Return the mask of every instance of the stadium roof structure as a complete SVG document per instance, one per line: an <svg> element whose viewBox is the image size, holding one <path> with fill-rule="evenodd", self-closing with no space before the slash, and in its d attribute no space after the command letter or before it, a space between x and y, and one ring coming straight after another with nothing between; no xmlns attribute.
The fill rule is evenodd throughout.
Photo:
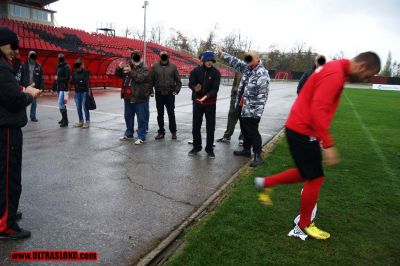
<svg viewBox="0 0 400 266"><path fill-rule="evenodd" d="M57 0L15 0L10 2L14 2L29 5L35 5L43 7L50 4L59 1Z"/></svg>

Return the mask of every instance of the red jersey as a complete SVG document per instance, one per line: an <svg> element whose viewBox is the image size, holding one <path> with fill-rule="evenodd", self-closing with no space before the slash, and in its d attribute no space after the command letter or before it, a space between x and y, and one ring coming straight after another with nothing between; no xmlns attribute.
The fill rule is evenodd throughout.
<svg viewBox="0 0 400 266"><path fill-rule="evenodd" d="M328 63L321 67L317 68L306 82L302 90L293 105L286 123L286 127L298 133L309 136L315 137L322 142L322 147L327 148L333 146L334 142L330 135L329 129L335 113L339 104L341 94L343 90L349 68L349 60L336 60Z"/></svg>

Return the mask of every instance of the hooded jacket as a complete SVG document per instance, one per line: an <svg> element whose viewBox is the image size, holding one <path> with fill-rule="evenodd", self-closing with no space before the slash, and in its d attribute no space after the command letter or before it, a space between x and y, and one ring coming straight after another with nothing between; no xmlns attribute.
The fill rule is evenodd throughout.
<svg viewBox="0 0 400 266"><path fill-rule="evenodd" d="M269 87L270 78L268 72L264 67L261 62L253 69L249 68L245 62L235 57L222 51L221 58L230 64L234 68L244 74L239 84L238 91L236 101L236 107L239 108L240 103L243 99L243 104L241 112L241 117L257 118L261 118L264 111L265 105L268 97Z"/></svg>
<svg viewBox="0 0 400 266"><path fill-rule="evenodd" d="M69 84L70 78L70 67L66 62L62 62L57 65L57 77L56 86L57 84L56 90L59 91L68 91Z"/></svg>
<svg viewBox="0 0 400 266"><path fill-rule="evenodd" d="M179 93L182 86L181 80L179 76L178 70L176 65L168 60L167 63L157 62L153 65L152 74L152 85L155 89L155 91L160 93L163 95L169 95L175 92L177 94Z"/></svg>
<svg viewBox="0 0 400 266"><path fill-rule="evenodd" d="M40 89L44 89L43 72L41 65L37 62L36 61L34 65L33 76L33 81L35 84L35 88ZM29 74L29 60L28 58L21 66L21 70L20 85L24 87L31 85Z"/></svg>
<svg viewBox="0 0 400 266"><path fill-rule="evenodd" d="M17 74L13 71L12 67L4 57L5 56L0 55L0 123L0 128L19 128L24 127L27 123L26 107L33 101L33 97L29 94L21 92L18 82L15 76Z"/></svg>
<svg viewBox="0 0 400 266"><path fill-rule="evenodd" d="M116 76L123 79L121 91L121 98L132 103L141 103L146 102L148 98L152 92L152 84L150 72L144 63L140 61L140 64L132 68L131 72L124 74L122 68L117 67L115 73Z"/></svg>

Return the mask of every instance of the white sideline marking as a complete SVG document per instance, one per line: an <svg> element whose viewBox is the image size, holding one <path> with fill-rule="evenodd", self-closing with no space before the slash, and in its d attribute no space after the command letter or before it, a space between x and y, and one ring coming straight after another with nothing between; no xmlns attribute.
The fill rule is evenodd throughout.
<svg viewBox="0 0 400 266"><path fill-rule="evenodd" d="M360 115L355 108L352 102L348 97L346 93L344 93L344 95L349 104L353 111L356 118L360 124L372 147L374 151L383 164L383 167L386 173L392 177L395 178L396 176L394 172L390 167L388 163L387 159L378 145L377 142L363 121Z"/></svg>
<svg viewBox="0 0 400 266"><path fill-rule="evenodd" d="M95 113L111 116L123 117L123 115L121 114L117 114L104 112L98 111L90 111L90 113ZM57 106L48 105L38 104L38 106L50 108L57 109L59 109L59 107ZM69 107L67 106L69 110L73 110L75 111L78 109L71 107Z"/></svg>
<svg viewBox="0 0 400 266"><path fill-rule="evenodd" d="M90 111L90 113L101 114L116 117L124 117L124 115L122 114L109 113L105 112L97 111ZM51 105L38 104L38 106L43 107L57 109L60 107ZM192 124L186 123L178 123L178 125L182 125L190 127L192 126ZM259 132L261 136L269 137L273 136L271 134L267 134ZM227 129L225 128L216 128L218 127L214 128L219 131L224 131ZM76 108L68 107L68 110L72 110L76 111L77 110Z"/></svg>

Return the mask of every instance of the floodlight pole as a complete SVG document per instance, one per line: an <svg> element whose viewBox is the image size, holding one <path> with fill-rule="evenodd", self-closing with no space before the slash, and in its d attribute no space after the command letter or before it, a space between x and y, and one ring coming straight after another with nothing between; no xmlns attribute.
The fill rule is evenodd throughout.
<svg viewBox="0 0 400 266"><path fill-rule="evenodd" d="M146 53L147 48L146 35L146 14L147 6L149 5L149 1L144 1L144 5L141 7L144 8L144 25L143 40L144 44L143 51L144 58L143 60L146 65L147 63L146 64L147 60Z"/></svg>

